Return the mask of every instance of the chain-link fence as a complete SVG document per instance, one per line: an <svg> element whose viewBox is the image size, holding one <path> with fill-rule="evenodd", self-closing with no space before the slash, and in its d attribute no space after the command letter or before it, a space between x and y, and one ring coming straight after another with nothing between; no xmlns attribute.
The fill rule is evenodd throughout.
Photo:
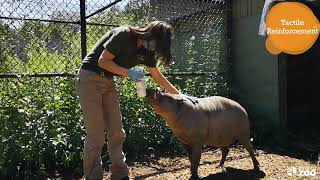
<svg viewBox="0 0 320 180"><path fill-rule="evenodd" d="M81 59L80 53L86 53L86 49L91 48L101 36L110 29L119 25L138 25L142 26L151 20L156 19L170 22L175 27L175 34L173 51L175 64L174 68L178 71L186 71L192 67L182 66L187 63L185 61L191 59L196 66L191 71L214 72L212 61L224 59L227 51L226 40L226 17L225 4L223 0L172 0L163 2L159 0L120 0L112 1L95 0L84 2L82 10L79 2L71 0L60 1L24 0L4 1L0 2L1 36L1 76L12 74L27 74L74 73L79 66ZM189 45L197 49L192 55L186 50ZM81 20L80 11L84 14Z"/></svg>
<svg viewBox="0 0 320 180"><path fill-rule="evenodd" d="M172 24L175 30L173 40L173 63L168 67L159 66L165 73L171 82L185 93L196 96L215 95L213 94L227 95L229 91L228 80L228 39L229 35L228 22L228 3L222 0L88 0L0 0L0 108L0 177L12 175L25 177L30 176L39 169L52 170L58 170L78 164L81 158L82 144L84 136L79 105L74 86L74 76L81 63L83 57L104 33L117 26L122 25L143 26L154 19L167 21ZM125 126L128 136L125 148L132 149L133 156L146 149L150 146L156 147L170 144L174 142L172 135L161 120L157 120L146 103L136 98L133 83L119 77L117 83L120 90L121 103ZM149 78L148 86L155 86ZM108 161L105 155L103 161ZM142 145L137 148L136 144Z"/></svg>

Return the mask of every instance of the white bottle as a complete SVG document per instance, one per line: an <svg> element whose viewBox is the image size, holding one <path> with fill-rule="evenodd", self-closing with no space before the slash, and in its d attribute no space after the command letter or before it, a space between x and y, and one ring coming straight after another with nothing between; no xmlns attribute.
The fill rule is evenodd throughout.
<svg viewBox="0 0 320 180"><path fill-rule="evenodd" d="M145 97L146 95L146 89L144 76L143 78L137 81L136 84L136 90L138 97ZM143 71L143 67L139 66L137 66L136 65L135 70Z"/></svg>
<svg viewBox="0 0 320 180"><path fill-rule="evenodd" d="M146 95L146 89L145 82L144 78L136 82L136 89L138 97L145 97Z"/></svg>

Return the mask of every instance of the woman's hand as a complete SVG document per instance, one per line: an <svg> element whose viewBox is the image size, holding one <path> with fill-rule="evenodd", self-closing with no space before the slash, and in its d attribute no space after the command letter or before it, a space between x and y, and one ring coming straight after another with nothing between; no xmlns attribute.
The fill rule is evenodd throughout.
<svg viewBox="0 0 320 180"><path fill-rule="evenodd" d="M160 71L157 67L151 67L153 68L149 68L149 71L152 77L157 83L159 85L162 87L168 92L175 94L180 94L180 93L166 78Z"/></svg>
<svg viewBox="0 0 320 180"><path fill-rule="evenodd" d="M178 94L184 99L186 99L192 102L193 104L197 104L198 102L198 101L197 97L185 95L186 94Z"/></svg>
<svg viewBox="0 0 320 180"><path fill-rule="evenodd" d="M143 79L143 78L145 74L145 73L146 72L133 69L130 69L129 72L129 78L134 81L136 82L142 79Z"/></svg>

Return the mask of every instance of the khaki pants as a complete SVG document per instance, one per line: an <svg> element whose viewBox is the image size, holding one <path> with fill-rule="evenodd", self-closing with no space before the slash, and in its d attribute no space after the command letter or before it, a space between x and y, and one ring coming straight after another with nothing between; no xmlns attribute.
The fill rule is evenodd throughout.
<svg viewBox="0 0 320 180"><path fill-rule="evenodd" d="M111 161L111 165L110 169L112 174L110 178L116 180L128 175L129 171L125 162L125 158L122 147L125 137L125 132L123 128L118 95L113 78L107 78L90 71L80 69L78 75L76 86L80 99L80 105L84 115L83 119L85 128L86 136L84 144L83 171L86 179L103 179L103 171L101 157L101 153L105 140L105 130L107 130L107 145L108 151Z"/></svg>

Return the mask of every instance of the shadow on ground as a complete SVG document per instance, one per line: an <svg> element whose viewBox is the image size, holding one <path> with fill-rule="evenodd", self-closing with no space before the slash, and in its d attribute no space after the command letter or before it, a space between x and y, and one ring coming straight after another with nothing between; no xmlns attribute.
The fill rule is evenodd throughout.
<svg viewBox="0 0 320 180"><path fill-rule="evenodd" d="M201 180L236 180L234 179L241 180L258 180L265 177L266 175L263 171L245 170L235 168L231 167L227 167L225 171L218 173L212 174L206 177L202 177ZM133 179L137 180L144 179L149 177L158 175L159 174L166 173L170 172L173 173L182 169L186 168L188 167L181 167L183 168L176 169L169 171L162 171L162 170L155 173L145 175L141 176L138 176Z"/></svg>
<svg viewBox="0 0 320 180"><path fill-rule="evenodd" d="M228 166L224 172L223 172L212 174L206 177L200 178L203 180L235 180L233 179L242 180L258 180L265 177L267 175L262 171L257 171L259 172L252 170L245 170L229 167Z"/></svg>
<svg viewBox="0 0 320 180"><path fill-rule="evenodd" d="M206 180L223 180L227 179L234 180L234 179L241 180L257 180L262 178L266 176L266 174L262 171L248 170L244 170L231 167L226 167L225 171L217 173L212 174L206 177L202 177L201 179ZM182 170L187 169L189 170L190 167L188 163L188 165L179 166L178 168L173 168L169 170L164 168L161 168L161 164L158 162L153 160L148 163L147 162L149 168L156 169L157 171L152 173L146 174L139 176L137 176L133 179L138 180L147 178L152 177L166 173L175 173ZM237 160L245 158L249 158L249 154L248 156L228 157L227 157L226 161L230 161ZM216 161L204 162L199 164L199 166L206 165L216 165L221 161L219 160L214 160ZM171 163L175 165L175 162Z"/></svg>
<svg viewBox="0 0 320 180"><path fill-rule="evenodd" d="M290 133L287 137L272 145L256 146L260 149L267 153L276 154L282 156L288 156L292 158L300 159L316 164L314 163L320 162L320 133L314 134L311 136L304 135L298 134L294 134Z"/></svg>

